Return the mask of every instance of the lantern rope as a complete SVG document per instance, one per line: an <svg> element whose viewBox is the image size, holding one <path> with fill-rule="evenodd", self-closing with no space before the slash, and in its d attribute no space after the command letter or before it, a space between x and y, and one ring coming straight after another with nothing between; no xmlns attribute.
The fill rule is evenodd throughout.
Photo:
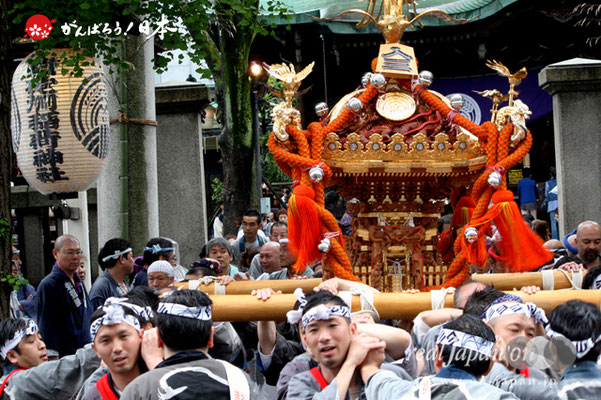
<svg viewBox="0 0 601 400"><path fill-rule="evenodd" d="M123 113L121 113L119 117L116 119L111 119L110 122L112 124L116 123L129 124L146 125L153 126L157 127L158 125L157 121L145 119L129 118Z"/></svg>

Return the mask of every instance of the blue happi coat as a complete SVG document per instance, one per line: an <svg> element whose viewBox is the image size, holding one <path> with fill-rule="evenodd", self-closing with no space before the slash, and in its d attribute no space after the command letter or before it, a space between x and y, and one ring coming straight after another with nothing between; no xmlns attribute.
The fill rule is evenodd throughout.
<svg viewBox="0 0 601 400"><path fill-rule="evenodd" d="M51 273L43 279L38 288L37 294L38 314L38 323L40 332L48 350L49 355L53 355L56 351L60 357L67 355L74 354L76 350L91 342L91 338L89 330L91 317L93 310L90 304L87 292L80 278L74 273L75 286L64 271L55 264Z"/></svg>

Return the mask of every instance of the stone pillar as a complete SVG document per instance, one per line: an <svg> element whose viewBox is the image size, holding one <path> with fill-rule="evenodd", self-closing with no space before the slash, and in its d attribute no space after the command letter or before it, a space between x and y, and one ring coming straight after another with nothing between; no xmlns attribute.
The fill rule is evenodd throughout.
<svg viewBox="0 0 601 400"><path fill-rule="evenodd" d="M157 153L158 167L160 236L175 240L179 245L179 264L185 267L198 258L199 249L208 239L207 231L206 198L201 113L208 104L208 88L202 84L178 82L174 85L162 84L156 88L157 116Z"/></svg>
<svg viewBox="0 0 601 400"><path fill-rule="evenodd" d="M97 200L98 198L97 211L98 216L97 225L98 233L97 237L98 243L98 250L108 240L115 237L121 237L121 231L119 214L120 206L120 164L121 160L120 147L120 123L112 123L110 128L109 155L107 159L102 173L97 181ZM120 116L119 101L112 89L109 93L109 100L108 105L110 120L115 120ZM104 69L108 80L111 81L111 85L116 90L120 89L119 81L114 76L108 75L108 67ZM97 262L93 264L97 266Z"/></svg>
<svg viewBox="0 0 601 400"><path fill-rule="evenodd" d="M159 234L156 140L156 126L144 123L127 123L128 150L127 154L128 164L128 239L131 243L135 255L141 255L145 244L151 237L155 237ZM154 55L154 41L142 36L128 38L126 44L126 59L134 65L134 70L127 72L127 94L125 103L126 117L130 119L155 121L154 73L151 61ZM98 238L100 247L107 240L114 237L125 236L121 230L120 221L120 183L121 177L120 168L121 156L120 151L119 122L111 125L111 152L106 167L98 184ZM111 121L116 119L120 112L117 99L112 96L109 107ZM116 91L122 89L116 77L108 77L116 83Z"/></svg>
<svg viewBox="0 0 601 400"><path fill-rule="evenodd" d="M576 228L579 223L585 220L593 220L601 223L601 163L601 60L594 60L575 58L545 67L539 74L539 85L553 96L554 129L559 203L559 227L561 236Z"/></svg>
<svg viewBox="0 0 601 400"><path fill-rule="evenodd" d="M62 220L63 234L70 234L74 236L79 240L80 248L85 256L85 262L86 275L84 281L87 290L90 290L92 282L91 266L97 264L97 253L92 253L90 245L89 225L88 214L88 205L87 192L83 191L78 193L78 197L75 199L69 199L65 201L69 207L78 209L79 214L77 219L66 219Z"/></svg>

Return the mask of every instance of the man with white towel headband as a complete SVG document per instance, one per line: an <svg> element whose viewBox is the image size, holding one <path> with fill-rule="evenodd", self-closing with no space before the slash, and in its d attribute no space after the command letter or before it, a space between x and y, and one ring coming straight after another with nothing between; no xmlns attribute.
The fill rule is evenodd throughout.
<svg viewBox="0 0 601 400"><path fill-rule="evenodd" d="M75 395L83 383L100 365L100 361L93 349L89 346L80 349L73 355L66 356L54 361L48 361L46 346L34 320L22 318L7 318L0 323L0 352L3 362L3 375L0 379L0 399L4 400L13 399L70 399Z"/></svg>
<svg viewBox="0 0 601 400"><path fill-rule="evenodd" d="M364 386L360 378L359 367L370 350L381 354L383 359L386 346L386 342L365 333L358 333L357 322L352 322L350 310L344 300L328 291L320 291L307 300L300 317L302 340L308 353L318 366L307 371L293 376L288 383L287 399L347 399L364 398ZM382 367L390 370L393 376L402 376L403 372L400 367L389 364ZM289 314L289 322L293 322Z"/></svg>
<svg viewBox="0 0 601 400"><path fill-rule="evenodd" d="M172 292L160 300L156 311L157 343L154 345L162 350L164 360L153 369L137 378L128 385L121 396L121 400L136 400L180 398L203 398L209 393L213 399L232 399L247 400L256 398L255 391L248 375L238 368L227 362L213 359L208 356L208 349L213 346L213 327L211 309L212 302L206 294L198 291L181 290ZM144 333L144 341L147 334L153 330Z"/></svg>
<svg viewBox="0 0 601 400"><path fill-rule="evenodd" d="M366 400L379 399L435 399L460 400L475 399L500 400L519 399L514 395L480 381L481 377L489 372L493 364L493 350L495 346L495 336L491 329L475 315L465 314L445 324L437 339L436 367L437 371L436 375L419 378L413 381L400 380L389 372L380 369L380 364L384 358L374 352L370 352L361 366L361 376L366 385Z"/></svg>

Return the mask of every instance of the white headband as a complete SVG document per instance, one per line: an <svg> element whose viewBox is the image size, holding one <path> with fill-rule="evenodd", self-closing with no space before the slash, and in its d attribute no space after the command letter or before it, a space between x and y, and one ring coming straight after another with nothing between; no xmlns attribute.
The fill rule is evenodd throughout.
<svg viewBox="0 0 601 400"><path fill-rule="evenodd" d="M90 333L94 342L97 333L102 326L109 326L116 325L120 323L125 323L136 329L136 331L140 332L141 327L138 319L134 315L125 314L122 306L117 304L104 305L102 309L106 314L92 322L90 329Z"/></svg>
<svg viewBox="0 0 601 400"><path fill-rule="evenodd" d="M571 340L566 337L562 334L552 330L549 323L546 328L546 334L549 339L560 337L564 338L571 343L575 348L576 354L578 359L582 358L585 355L601 340L601 335L594 340L594 341L590 338L585 340L577 341Z"/></svg>
<svg viewBox="0 0 601 400"><path fill-rule="evenodd" d="M313 308L306 312L302 317L302 328L305 329L307 325L311 322L315 320L329 320L332 315L335 315L350 319L350 310L348 307L335 305L329 307L324 304L320 304L320 305Z"/></svg>
<svg viewBox="0 0 601 400"><path fill-rule="evenodd" d="M132 251L132 248L128 248L122 251L116 250L114 254L105 257L101 260L104 262L108 261L110 259L117 259L122 255L126 254Z"/></svg>
<svg viewBox="0 0 601 400"><path fill-rule="evenodd" d="M13 349L17 347L20 342L25 336L34 334L38 331L38 327L36 323L33 319L29 319L25 328L19 330L15 332L13 338L8 340L4 343L0 349L0 355L5 359L6 359L8 351Z"/></svg>
<svg viewBox="0 0 601 400"><path fill-rule="evenodd" d="M129 309L136 315L145 319L150 322L153 316L153 312L151 307L147 306L143 307L135 304L128 303L126 298L108 297L104 304L106 306L116 304Z"/></svg>
<svg viewBox="0 0 601 400"><path fill-rule="evenodd" d="M302 314L307 301L303 292L301 288L296 288L294 294L297 298L300 303L299 309L295 310L288 311L286 315L287 319L290 324L295 325L301 320Z"/></svg>
<svg viewBox="0 0 601 400"><path fill-rule="evenodd" d="M491 342L481 337L463 332L449 329L443 328L439 334L437 340L437 345L445 345L452 346L474 351L491 358L494 346L494 342Z"/></svg>
<svg viewBox="0 0 601 400"><path fill-rule="evenodd" d="M529 318L534 317L536 323L540 323L546 325L548 322L546 315L543 309L539 308L532 302L528 302L523 304L519 303L510 303L502 302L500 303L494 304L485 311L484 321L489 322L494 319L503 316L517 314L524 314Z"/></svg>
<svg viewBox="0 0 601 400"><path fill-rule="evenodd" d="M165 314L201 320L204 321L211 321L212 316L211 311L211 307L209 306L188 307L184 305L172 303L159 303L157 310L157 314Z"/></svg>

